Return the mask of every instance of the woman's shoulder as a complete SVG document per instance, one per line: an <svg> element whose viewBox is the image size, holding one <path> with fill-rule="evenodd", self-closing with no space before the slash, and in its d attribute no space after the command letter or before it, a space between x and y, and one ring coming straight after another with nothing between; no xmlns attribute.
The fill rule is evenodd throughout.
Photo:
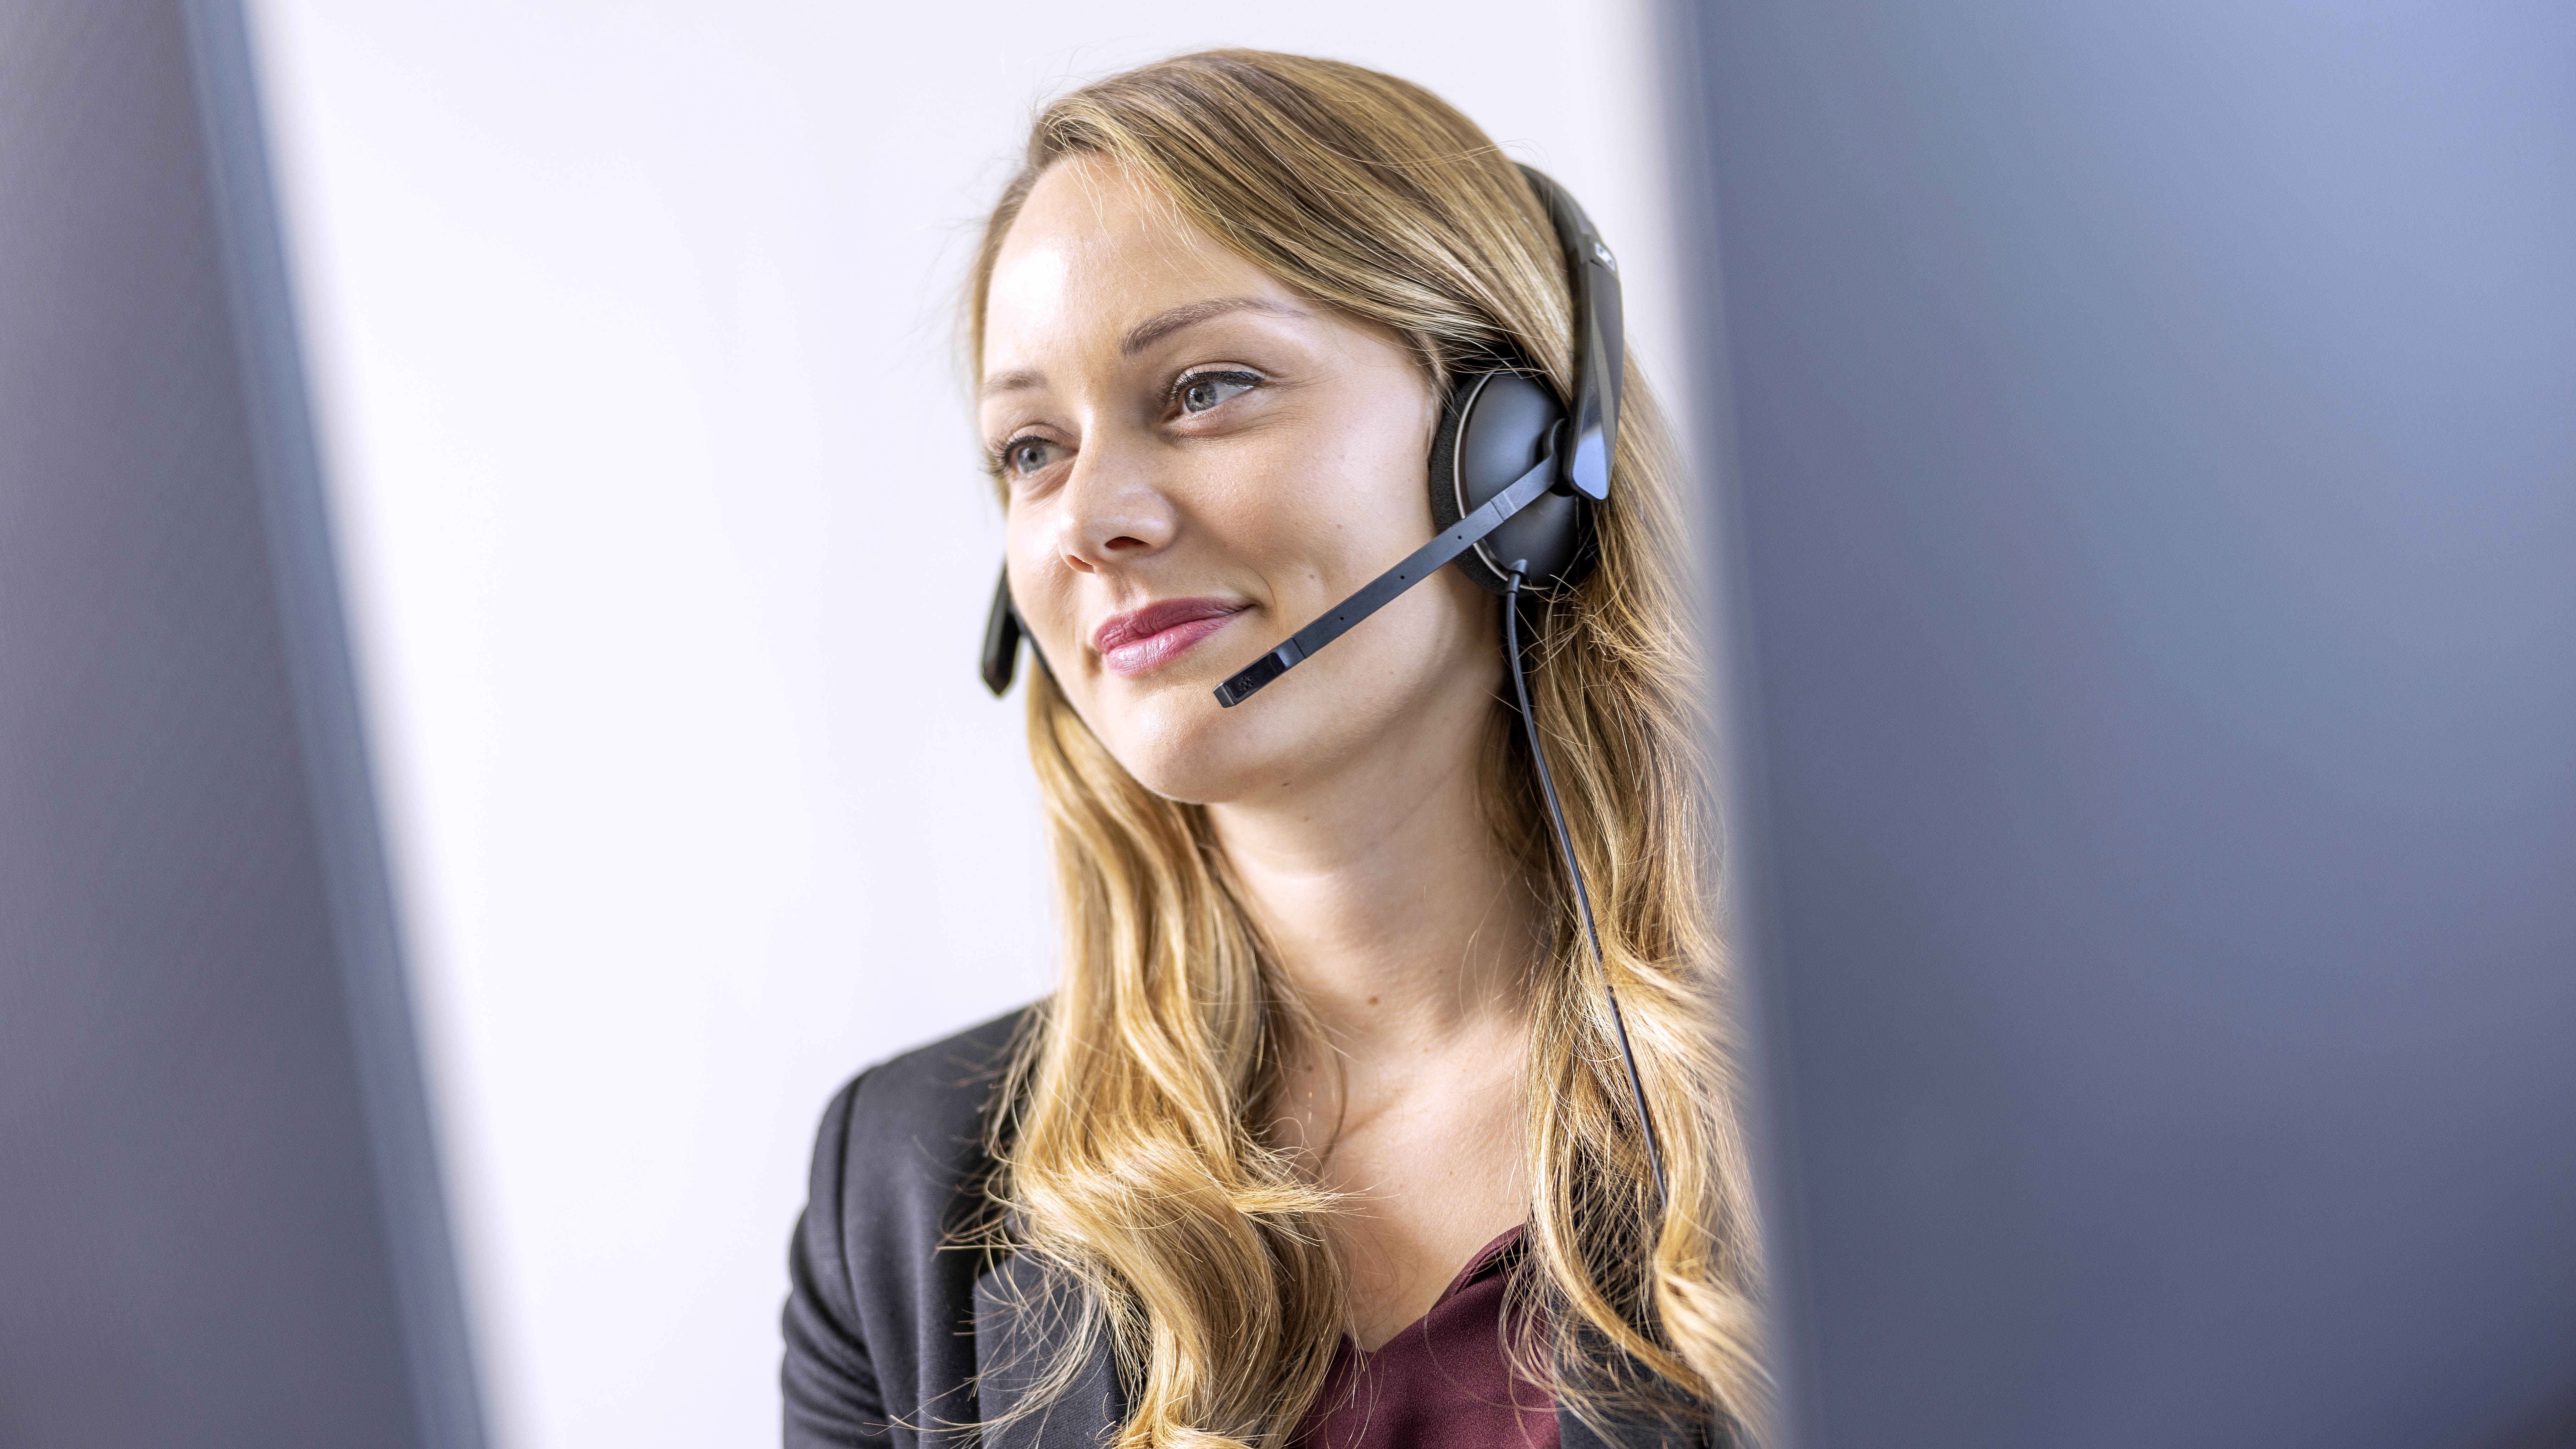
<svg viewBox="0 0 2576 1449"><path fill-rule="evenodd" d="M845 1174L853 1172L886 1184L947 1187L982 1164L991 1113L996 1109L1019 1038L1032 1026L1039 1008L1034 1003L862 1070L838 1092L827 1109L817 1146L818 1170L824 1158L837 1159Z"/></svg>
<svg viewBox="0 0 2576 1449"><path fill-rule="evenodd" d="M790 1297L783 1314L786 1439L791 1446L882 1443L888 1425L973 1414L965 1400L977 1370L971 1324L976 1255L942 1251L972 1224L991 1168L986 1130L1002 1099L1019 1036L1036 1022L1034 1005L894 1057L860 1073L832 1097L817 1135L808 1200L789 1249Z"/></svg>
<svg viewBox="0 0 2576 1449"><path fill-rule="evenodd" d="M939 1250L967 1230L981 1205L992 1164L986 1144L991 1115L999 1107L1020 1033L1030 1029L1040 1008L1033 1004L865 1069L837 1092L824 1112L811 1161L808 1202L797 1229L793 1263L797 1295L808 1310L826 1310L848 1332L858 1327L849 1317L905 1320L935 1307L945 1314L944 1300L971 1290L971 1277L933 1290L920 1265L943 1257L966 1263L967 1257ZM914 1300L926 1291L943 1300L943 1306Z"/></svg>

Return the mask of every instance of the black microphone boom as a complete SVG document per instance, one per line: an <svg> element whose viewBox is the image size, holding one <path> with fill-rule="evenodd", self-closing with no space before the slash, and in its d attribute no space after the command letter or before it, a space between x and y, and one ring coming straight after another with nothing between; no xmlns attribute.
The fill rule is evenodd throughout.
<svg viewBox="0 0 2576 1449"><path fill-rule="evenodd" d="M1242 702L1413 586L1448 564L1559 483L1554 438L1537 464L1511 485L1282 644L1217 686L1214 692L1221 705L1230 708Z"/></svg>

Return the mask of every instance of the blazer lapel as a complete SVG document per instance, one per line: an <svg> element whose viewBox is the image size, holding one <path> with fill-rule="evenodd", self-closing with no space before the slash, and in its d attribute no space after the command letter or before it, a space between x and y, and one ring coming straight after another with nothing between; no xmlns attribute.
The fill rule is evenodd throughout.
<svg viewBox="0 0 2576 1449"><path fill-rule="evenodd" d="M1560 1406L1557 1415L1561 1449L1707 1449L1729 1442L1715 1439L1705 1426L1670 1422L1649 1412L1612 1415L1605 1435L1575 1416L1571 1410Z"/></svg>
<svg viewBox="0 0 2576 1449"><path fill-rule="evenodd" d="M1736 1449L1734 1435L1721 1431L1704 1415L1679 1411L1659 1412L1652 1404L1639 1403L1607 1416L1607 1422L1595 1428L1561 1404L1557 1414L1560 1449ZM1620 1351L1587 1327L1583 1333L1587 1351L1619 1359L1606 1378L1613 1383L1651 1383L1652 1375L1640 1362Z"/></svg>
<svg viewBox="0 0 2576 1449"><path fill-rule="evenodd" d="M974 1292L978 1412L987 1429L981 1438L987 1449L1100 1449L1126 1420L1127 1412L1107 1334L1095 1335L1072 1387L1051 1403L1031 1408L1032 1396L1049 1371L1076 1342L1085 1307L1080 1286L1045 1270L1030 1257L1014 1254L977 1276Z"/></svg>

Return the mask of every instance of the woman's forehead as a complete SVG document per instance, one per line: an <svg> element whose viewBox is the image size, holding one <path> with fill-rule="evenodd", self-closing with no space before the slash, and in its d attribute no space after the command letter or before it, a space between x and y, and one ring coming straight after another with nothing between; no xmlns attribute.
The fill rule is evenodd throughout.
<svg viewBox="0 0 2576 1449"><path fill-rule="evenodd" d="M1137 324L1179 306L1220 298L1251 297L1294 303L1293 291L1195 224L1168 195L1116 165L1091 157L1060 161L1041 176L1005 237L988 284L985 308L985 371L1011 366L1033 351L1113 346Z"/></svg>

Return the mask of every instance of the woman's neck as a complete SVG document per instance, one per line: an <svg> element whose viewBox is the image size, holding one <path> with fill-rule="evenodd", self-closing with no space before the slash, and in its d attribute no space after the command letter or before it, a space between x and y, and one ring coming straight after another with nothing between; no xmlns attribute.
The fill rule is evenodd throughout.
<svg viewBox="0 0 2576 1449"><path fill-rule="evenodd" d="M1362 1058L1393 1048L1417 1051L1519 1022L1528 970L1537 953L1536 910L1522 874L1496 839L1482 811L1476 749L1428 752L1348 770L1274 799L1209 805L1209 817L1248 909L1275 953L1274 965L1332 1051Z"/></svg>
<svg viewBox="0 0 2576 1449"><path fill-rule="evenodd" d="M1209 806L1217 840L1298 1010L1288 1014L1266 1113L1269 1138L1342 1203L1325 1229L1346 1276L1348 1333L1371 1349L1426 1312L1474 1251L1527 1215L1522 1134L1528 988L1540 917L1523 876L1496 840L1481 808L1477 715L1462 707L1448 730L1416 729L1398 757L1335 770L1323 783L1282 789L1275 800Z"/></svg>

